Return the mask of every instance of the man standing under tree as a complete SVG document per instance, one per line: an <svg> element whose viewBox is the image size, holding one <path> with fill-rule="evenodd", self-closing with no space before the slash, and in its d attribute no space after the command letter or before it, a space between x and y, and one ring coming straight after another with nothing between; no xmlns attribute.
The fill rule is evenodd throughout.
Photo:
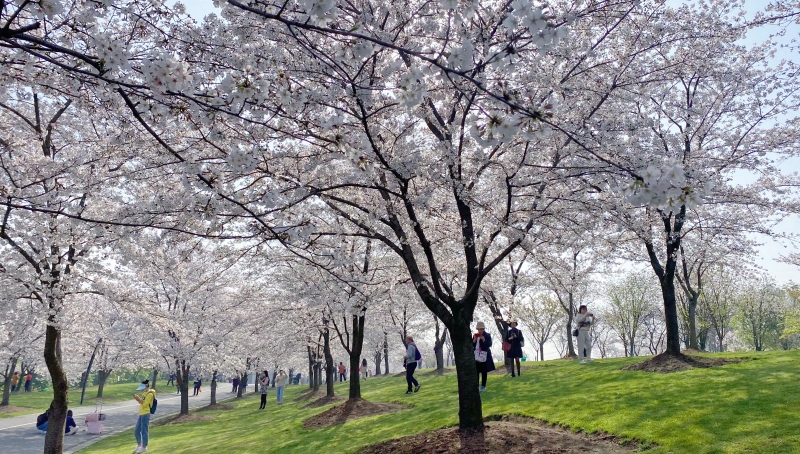
<svg viewBox="0 0 800 454"><path fill-rule="evenodd" d="M137 391L144 391L141 396L134 394L134 398L140 405L137 423L134 431L137 442L137 447L133 453L142 453L147 452L147 447L149 439L149 424L151 413L151 409L154 403L156 394L155 391L150 389L149 380L144 380L137 389Z"/></svg>
<svg viewBox="0 0 800 454"><path fill-rule="evenodd" d="M406 394L412 393L412 383L414 386L413 392L418 392L421 386L413 376L414 372L417 367L418 362L421 358L421 355L414 342L411 336L406 337L407 350L405 359L406 375L408 388Z"/></svg>

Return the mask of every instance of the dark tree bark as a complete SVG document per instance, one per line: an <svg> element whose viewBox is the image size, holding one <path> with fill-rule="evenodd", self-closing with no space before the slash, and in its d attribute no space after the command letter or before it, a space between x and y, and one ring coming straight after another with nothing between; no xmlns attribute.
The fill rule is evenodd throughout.
<svg viewBox="0 0 800 454"><path fill-rule="evenodd" d="M96 396L98 398L103 398L104 387L106 383L107 379L111 375L112 370L98 370L97 374L98 384L98 388Z"/></svg>
<svg viewBox="0 0 800 454"><path fill-rule="evenodd" d="M152 373L151 388L154 390L158 389L157 388L156 383L157 385L158 369L156 368L154 368Z"/></svg>
<svg viewBox="0 0 800 454"><path fill-rule="evenodd" d="M503 342L507 341L507 336L509 324L504 318L495 295L492 291L483 291L483 297L492 314L495 323L501 338ZM504 359L504 364L508 374L512 373L514 365L513 360L509 358L507 352L503 351ZM512 298L513 296L516 288L512 288Z"/></svg>
<svg viewBox="0 0 800 454"><path fill-rule="evenodd" d="M686 209L682 205L678 215L661 213L664 227L666 255L666 263L662 265L656 253L654 245L650 241L645 244L651 265L659 280L663 300L666 329L666 355L681 355L680 348L680 332L679 328L677 302L675 290L675 281L677 265L677 253L681 244L681 235Z"/></svg>
<svg viewBox="0 0 800 454"><path fill-rule="evenodd" d="M388 341L388 335L385 331L384 334L383 353L384 359L384 363L385 367L384 372L387 376L390 372L389 365Z"/></svg>
<svg viewBox="0 0 800 454"><path fill-rule="evenodd" d="M365 310L360 310L357 314L353 314L352 319L353 328L350 359L349 400L357 400L361 399L360 384L360 375L359 371L361 354L362 354L363 346L365 319Z"/></svg>
<svg viewBox="0 0 800 454"><path fill-rule="evenodd" d="M14 355L10 360L6 367L6 371L5 375L3 392L2 401L0 401L0 406L8 406L9 404L10 391L11 383L16 366L17 362L17 359Z"/></svg>
<svg viewBox="0 0 800 454"><path fill-rule="evenodd" d="M440 336L440 322L438 317L434 316L435 320L435 343L434 347L436 360L437 373L441 375L444 371L444 355L443 350L446 343L447 335L447 329L444 329Z"/></svg>
<svg viewBox="0 0 800 454"><path fill-rule="evenodd" d="M456 367L459 401L459 426L462 430L483 429L482 408L478 382L478 376L475 365L474 350L469 319L461 318L459 324L450 328L450 333Z"/></svg>
<svg viewBox="0 0 800 454"><path fill-rule="evenodd" d="M212 377L210 385L210 405L214 405L218 402L216 401L217 381L217 377L218 371L214 370L212 374Z"/></svg>
<svg viewBox="0 0 800 454"><path fill-rule="evenodd" d="M237 398L239 398L243 397L247 385L248 375L247 371L246 371L241 374L239 387L237 391Z"/></svg>
<svg viewBox="0 0 800 454"><path fill-rule="evenodd" d="M68 405L68 384L66 375L61 362L61 331L55 325L55 316L51 315L46 329L44 353L45 362L51 377L53 388L53 399L51 403L47 429L45 437L44 454L61 454L63 450L63 441Z"/></svg>
<svg viewBox="0 0 800 454"><path fill-rule="evenodd" d="M326 327L323 330L323 350L325 361L326 391L326 397L330 398L334 397L334 389L335 379L334 364L330 346L330 332L327 326L327 320L324 321Z"/></svg>
<svg viewBox="0 0 800 454"><path fill-rule="evenodd" d="M313 375L314 379L313 382L314 384L313 389L315 392L319 390L321 383L321 367L322 369L321 361L315 359L313 370Z"/></svg>
<svg viewBox="0 0 800 454"><path fill-rule="evenodd" d="M189 401L188 396L190 365L186 364L186 360L176 360L176 378L179 390L180 390L180 415L189 415Z"/></svg>
<svg viewBox="0 0 800 454"><path fill-rule="evenodd" d="M314 389L314 363L312 355L312 350L310 345L307 346L308 364L308 373L309 385L309 389Z"/></svg>
<svg viewBox="0 0 800 454"><path fill-rule="evenodd" d="M381 368L382 354L380 349L377 349L374 356L375 368L375 375L377 376L381 375Z"/></svg>

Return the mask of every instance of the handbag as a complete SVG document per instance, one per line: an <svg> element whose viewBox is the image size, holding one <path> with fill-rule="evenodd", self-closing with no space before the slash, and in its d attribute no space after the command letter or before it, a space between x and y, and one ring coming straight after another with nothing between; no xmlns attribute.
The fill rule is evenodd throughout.
<svg viewBox="0 0 800 454"><path fill-rule="evenodd" d="M481 351L475 350L474 354L476 363L477 362L479 362L483 363L487 361L487 352L485 351Z"/></svg>
<svg viewBox="0 0 800 454"><path fill-rule="evenodd" d="M572 333L573 337L578 337L579 333L579 329L574 329Z"/></svg>
<svg viewBox="0 0 800 454"><path fill-rule="evenodd" d="M505 352L509 352L511 349L511 345L509 342L505 341L503 341L502 346L502 350Z"/></svg>

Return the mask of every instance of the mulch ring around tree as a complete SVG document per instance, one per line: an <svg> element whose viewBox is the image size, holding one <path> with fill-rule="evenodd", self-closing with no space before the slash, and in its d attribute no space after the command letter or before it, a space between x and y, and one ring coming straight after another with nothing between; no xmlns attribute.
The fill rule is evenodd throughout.
<svg viewBox="0 0 800 454"><path fill-rule="evenodd" d="M592 453L601 454L624 454L638 452L639 444L635 442L629 442L625 445L618 443L613 435L576 433L564 428L552 426L534 419L515 416L492 417L497 420L487 422L483 432L462 433L456 428L448 428L387 441L361 449L358 454L414 454L418 453L455 454L528 454L532 453L565 454Z"/></svg>
<svg viewBox="0 0 800 454"><path fill-rule="evenodd" d="M324 406L333 403L343 401L346 399L340 396L327 397L326 395L322 395L324 396L304 406L303 408L316 408Z"/></svg>
<svg viewBox="0 0 800 454"><path fill-rule="evenodd" d="M214 417L210 415L199 415L195 413L192 413L188 415L178 415L170 416L158 419L152 422L152 426L161 426L175 424L180 424L192 422L212 420Z"/></svg>
<svg viewBox="0 0 800 454"><path fill-rule="evenodd" d="M622 370L667 373L683 371L698 368L708 368L747 361L751 358L728 358L693 356L681 354L677 355L663 353L650 359L623 367Z"/></svg>
<svg viewBox="0 0 800 454"><path fill-rule="evenodd" d="M320 429L342 424L346 422L355 420L366 417L391 413L411 408L413 406L397 403L391 403L371 402L360 399L355 400L349 400L342 405L336 406L319 414L306 419L303 423L303 429Z"/></svg>

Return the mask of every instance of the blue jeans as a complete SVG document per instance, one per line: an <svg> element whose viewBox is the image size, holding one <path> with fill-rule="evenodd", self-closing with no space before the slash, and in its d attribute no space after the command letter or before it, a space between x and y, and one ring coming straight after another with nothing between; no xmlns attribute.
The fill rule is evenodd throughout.
<svg viewBox="0 0 800 454"><path fill-rule="evenodd" d="M150 413L145 415L140 415L137 421L134 433L136 438L137 444L142 446L147 447L149 439L149 427Z"/></svg>
<svg viewBox="0 0 800 454"><path fill-rule="evenodd" d="M277 401L278 403L282 403L283 402L284 390L285 387L284 386L280 386L278 387L277 388Z"/></svg>
<svg viewBox="0 0 800 454"><path fill-rule="evenodd" d="M41 431L46 432L48 426L48 422L50 421L45 421L42 425L38 426L37 425L37 429Z"/></svg>

